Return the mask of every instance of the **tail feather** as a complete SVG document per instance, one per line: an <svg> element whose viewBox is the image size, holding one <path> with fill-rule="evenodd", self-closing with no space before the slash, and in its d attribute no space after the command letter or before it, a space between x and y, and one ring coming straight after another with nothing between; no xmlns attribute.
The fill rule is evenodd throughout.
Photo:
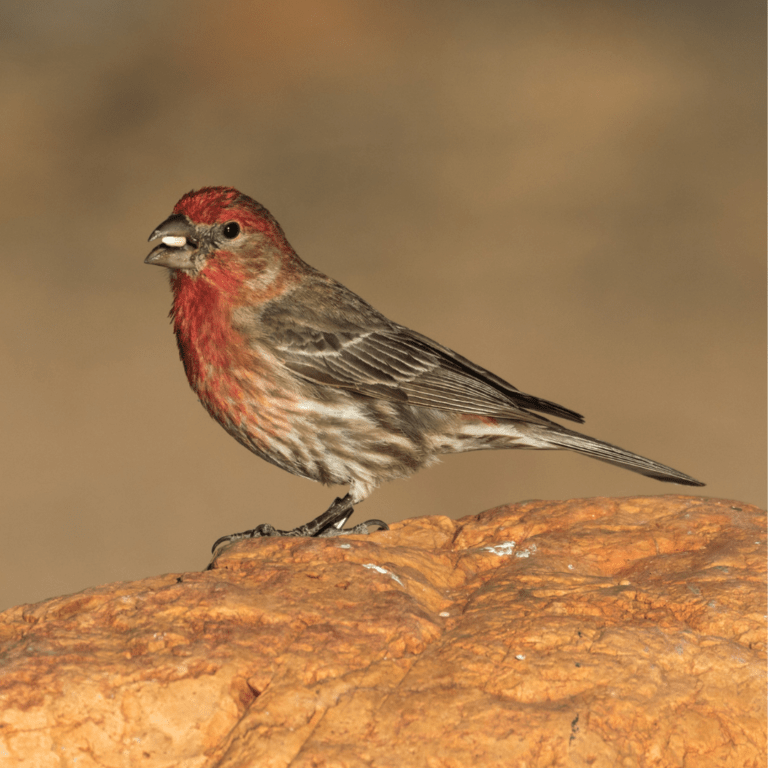
<svg viewBox="0 0 768 768"><path fill-rule="evenodd" d="M704 486L705 484L687 475L672 468L605 442L561 427L561 430L547 430L539 434L553 447L567 449L644 475L662 481L691 486Z"/></svg>

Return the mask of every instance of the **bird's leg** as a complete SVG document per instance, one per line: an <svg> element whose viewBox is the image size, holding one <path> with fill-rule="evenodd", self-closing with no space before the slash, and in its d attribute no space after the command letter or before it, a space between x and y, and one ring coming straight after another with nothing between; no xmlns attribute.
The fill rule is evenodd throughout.
<svg viewBox="0 0 768 768"><path fill-rule="evenodd" d="M268 524L262 524L250 530L221 537L214 544L212 548L213 553L224 543L233 543L243 539L273 536L335 537L340 535L357 534L368 534L368 526L376 526L380 529L387 530L389 525L379 520L370 520L360 524L344 531L343 526L352 514L354 510L352 497L348 494L341 498L336 498L329 508L315 519L306 524L287 531L279 530Z"/></svg>

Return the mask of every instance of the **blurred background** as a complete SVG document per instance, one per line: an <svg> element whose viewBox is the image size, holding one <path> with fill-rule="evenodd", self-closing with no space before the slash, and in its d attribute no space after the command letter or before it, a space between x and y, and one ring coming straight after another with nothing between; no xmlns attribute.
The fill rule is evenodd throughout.
<svg viewBox="0 0 768 768"><path fill-rule="evenodd" d="M72 1L0 4L0 55L3 278L0 282L3 455L0 609L118 580L204 568L214 539L265 521L287 528L320 514L343 488L327 488L296 478L250 455L205 414L186 382L167 315L171 299L164 270L143 265L148 237L185 191L205 185L234 185L270 208L303 259L349 286L390 317L440 341L527 391L585 414L585 432L659 460L707 482L700 494L766 505L764 3L590 1L566 4L515 1L285 0L279 3L160 0L150 3ZM411 479L383 486L357 511L353 521L443 514L456 518L511 501L692 492L575 455L544 452L487 452L452 457Z"/></svg>

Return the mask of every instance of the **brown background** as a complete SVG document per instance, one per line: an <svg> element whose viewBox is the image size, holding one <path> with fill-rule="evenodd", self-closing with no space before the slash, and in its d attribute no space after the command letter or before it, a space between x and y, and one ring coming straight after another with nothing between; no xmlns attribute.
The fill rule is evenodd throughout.
<svg viewBox="0 0 768 768"><path fill-rule="evenodd" d="M3 279L0 283L3 458L0 607L81 589L98 583L203 567L214 538L267 520L288 527L320 513L338 492L291 476L251 456L208 418L186 385L167 318L170 296L163 271L142 265L149 234L187 190L207 184L233 184L269 206L304 259L350 286L391 317L445 343L525 390L585 413L586 432L660 460L708 482L705 494L765 505L764 157L763 3L470 2L322 1L98 3L71 2L2 4L0 12ZM496 452L450 457L436 468L378 490L353 519L444 513L456 517L514 500L683 491L572 454Z"/></svg>

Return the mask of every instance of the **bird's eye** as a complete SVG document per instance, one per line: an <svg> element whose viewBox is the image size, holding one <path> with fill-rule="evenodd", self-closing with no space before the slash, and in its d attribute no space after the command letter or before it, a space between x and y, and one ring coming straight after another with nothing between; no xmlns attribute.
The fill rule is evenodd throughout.
<svg viewBox="0 0 768 768"><path fill-rule="evenodd" d="M224 236L228 239L235 239L239 235L240 231L240 225L236 222L232 221L225 224L222 231Z"/></svg>

